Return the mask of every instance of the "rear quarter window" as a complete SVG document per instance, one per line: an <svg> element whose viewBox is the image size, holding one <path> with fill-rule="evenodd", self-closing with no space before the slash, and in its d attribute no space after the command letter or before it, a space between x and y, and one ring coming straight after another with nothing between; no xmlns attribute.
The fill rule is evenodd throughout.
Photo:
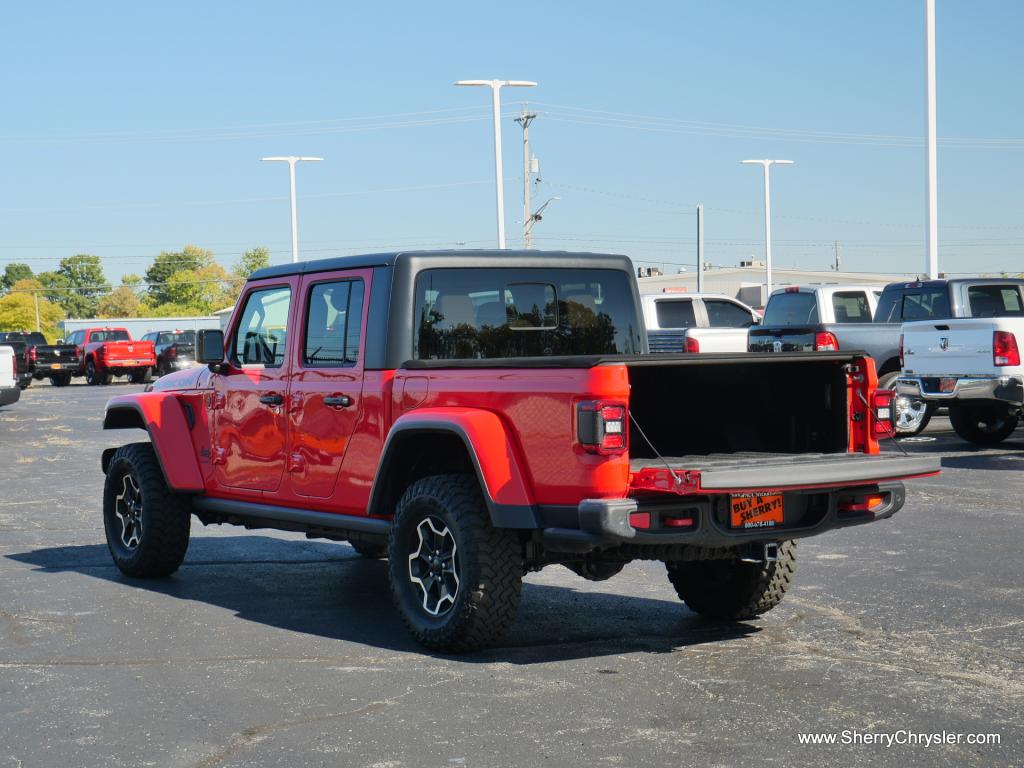
<svg viewBox="0 0 1024 768"><path fill-rule="evenodd" d="M1016 286L998 285L977 285L968 287L968 301L972 317L996 317L1019 316L1023 314L1020 291Z"/></svg>
<svg viewBox="0 0 1024 768"><path fill-rule="evenodd" d="M655 306L658 329L689 328L695 326L696 322L693 303L692 299L664 299L655 301Z"/></svg>
<svg viewBox="0 0 1024 768"><path fill-rule="evenodd" d="M847 292L837 292L832 295L832 303L834 316L837 323L870 323L872 319L870 307L866 293L862 291L849 291Z"/></svg>

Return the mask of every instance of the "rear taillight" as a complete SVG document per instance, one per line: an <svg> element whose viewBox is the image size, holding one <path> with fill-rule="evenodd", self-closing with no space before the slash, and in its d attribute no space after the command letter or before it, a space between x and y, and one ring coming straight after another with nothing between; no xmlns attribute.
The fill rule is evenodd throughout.
<svg viewBox="0 0 1024 768"><path fill-rule="evenodd" d="M699 341L695 338L689 337L685 337L684 350L687 353L700 353L700 348Z"/></svg>
<svg viewBox="0 0 1024 768"><path fill-rule="evenodd" d="M27 359L32 363L36 363L38 358L38 354L37 350L35 346L28 348L26 353Z"/></svg>
<svg viewBox="0 0 1024 768"><path fill-rule="evenodd" d="M883 390L879 389L872 394L873 431L876 436L892 436L894 432L893 419L893 407L896 394L893 390Z"/></svg>
<svg viewBox="0 0 1024 768"><path fill-rule="evenodd" d="M580 445L589 453L608 454L621 453L627 449L627 412L626 405L599 401L580 402L577 407L577 435Z"/></svg>
<svg viewBox="0 0 1024 768"><path fill-rule="evenodd" d="M904 366L904 335L901 333L899 337L898 352L899 363L901 370Z"/></svg>
<svg viewBox="0 0 1024 768"><path fill-rule="evenodd" d="M820 331L815 334L814 345L814 351L839 351L839 343L835 335L830 332Z"/></svg>
<svg viewBox="0 0 1024 768"><path fill-rule="evenodd" d="M993 364L996 366L1020 366L1020 355L1016 339L1013 333L1005 331L995 331L993 337L992 351L993 353Z"/></svg>
<svg viewBox="0 0 1024 768"><path fill-rule="evenodd" d="M888 494L876 493L878 494L870 494L860 499L856 500L841 501L837 504L839 513L862 512L871 512L876 510L888 501Z"/></svg>

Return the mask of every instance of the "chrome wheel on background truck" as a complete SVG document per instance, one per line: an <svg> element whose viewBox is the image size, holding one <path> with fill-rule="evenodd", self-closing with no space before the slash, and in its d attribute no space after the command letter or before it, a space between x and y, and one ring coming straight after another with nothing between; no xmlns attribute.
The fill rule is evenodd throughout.
<svg viewBox="0 0 1024 768"><path fill-rule="evenodd" d="M893 426L897 437L909 437L919 434L927 427L935 408L922 399L897 393L893 403L894 413ZM879 377L878 389L887 389L894 390L896 381L900 375L900 371L894 371Z"/></svg>

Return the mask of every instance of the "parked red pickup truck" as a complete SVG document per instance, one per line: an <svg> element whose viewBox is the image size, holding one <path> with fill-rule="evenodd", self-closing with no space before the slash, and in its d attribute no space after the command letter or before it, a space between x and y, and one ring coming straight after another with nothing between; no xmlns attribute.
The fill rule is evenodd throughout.
<svg viewBox="0 0 1024 768"><path fill-rule="evenodd" d="M89 385L108 385L114 376L128 375L130 383L146 383L150 381L156 362L153 341L133 340L127 329L106 327L77 330L68 337L67 342L76 345L80 367L75 371L74 376L84 376Z"/></svg>
<svg viewBox="0 0 1024 768"><path fill-rule="evenodd" d="M749 619L777 605L793 578L796 539L889 517L905 504L904 478L936 474L938 460L880 453L878 439L891 434L892 392L877 390L873 361L861 353L649 355L632 266L625 256L501 251L384 254L314 261L260 270L245 285L227 331L199 331L197 355L206 366L163 376L150 392L114 397L107 405L104 428L145 428L151 440L104 451L104 525L116 566L131 576L165 576L178 568L188 547L191 513L204 522L293 530L350 543L366 557L386 557L394 603L415 638L430 649L473 650L498 640L514 618L524 572L561 563L587 579L606 580L634 559L661 560L678 595L693 611L716 618Z"/></svg>

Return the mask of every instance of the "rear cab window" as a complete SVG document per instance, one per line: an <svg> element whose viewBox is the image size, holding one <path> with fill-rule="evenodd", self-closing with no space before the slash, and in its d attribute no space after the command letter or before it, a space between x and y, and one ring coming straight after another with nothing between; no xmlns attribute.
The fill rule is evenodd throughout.
<svg viewBox="0 0 1024 768"><path fill-rule="evenodd" d="M815 324L819 323L819 316L815 294L807 292L785 292L772 295L769 299L765 312L763 321L765 325L788 326Z"/></svg>
<svg viewBox="0 0 1024 768"><path fill-rule="evenodd" d="M415 279L414 358L447 360L606 354L639 354L640 348L638 317L629 274L616 270L504 268L461 269L445 268L421 271Z"/></svg>
<svg viewBox="0 0 1024 768"><path fill-rule="evenodd" d="M690 328L697 325L692 299L660 299L655 301L655 309L658 328L663 329Z"/></svg>
<svg viewBox="0 0 1024 768"><path fill-rule="evenodd" d="M91 343L114 341L130 341L131 337L127 331L122 329L109 329L105 330L98 330L91 332L89 339Z"/></svg>

